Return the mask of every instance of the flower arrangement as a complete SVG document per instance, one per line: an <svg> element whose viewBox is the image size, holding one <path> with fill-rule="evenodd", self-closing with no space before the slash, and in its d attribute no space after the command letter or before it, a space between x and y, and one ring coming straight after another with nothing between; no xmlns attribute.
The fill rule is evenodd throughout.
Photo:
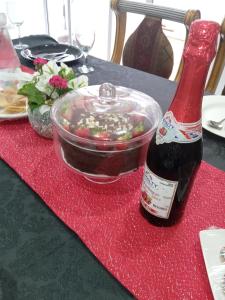
<svg viewBox="0 0 225 300"><path fill-rule="evenodd" d="M88 85L88 77L83 75L77 77L73 69L62 62L59 67L55 61L48 61L44 59L40 58L35 58L34 63L36 72L33 75L32 80L22 85L17 93L28 97L28 105L31 111L43 105L51 106L56 99L67 93L71 91L79 88Z"/></svg>

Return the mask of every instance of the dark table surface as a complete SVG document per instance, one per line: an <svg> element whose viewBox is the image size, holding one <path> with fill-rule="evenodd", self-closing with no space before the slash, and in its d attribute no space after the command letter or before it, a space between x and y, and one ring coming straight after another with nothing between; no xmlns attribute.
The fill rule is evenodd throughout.
<svg viewBox="0 0 225 300"><path fill-rule="evenodd" d="M132 299L133 297L101 264L90 252L75 233L68 229L47 207L42 201L19 177L4 161L0 160L0 300L12 300L16 299L27 300L59 300L90 299ZM90 85L109 82L139 90L151 96L160 103L162 110L165 112L175 92L176 86L174 82L125 67L113 64L90 56L90 62L95 68L95 72L88 75ZM204 143L204 150L203 159L212 165L225 171L225 139L203 131ZM23 40L31 46L55 41L46 36L30 36ZM31 67L32 65L20 57L21 63ZM71 66L76 68L80 62L76 62Z"/></svg>

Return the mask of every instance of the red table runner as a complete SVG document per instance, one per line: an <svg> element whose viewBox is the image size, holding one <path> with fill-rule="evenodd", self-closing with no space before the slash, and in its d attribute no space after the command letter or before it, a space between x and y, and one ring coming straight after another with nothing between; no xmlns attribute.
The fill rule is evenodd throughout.
<svg viewBox="0 0 225 300"><path fill-rule="evenodd" d="M139 213L139 207L140 187L142 179L142 169L109 185L96 185L71 172L61 164L55 154L52 141L41 138L33 131L28 122L24 121L4 122L0 124L0 155L43 200L62 221L77 234L91 251L116 278L139 299L175 300L188 299L203 300L212 299L212 297L199 241L199 231L213 226L224 227L224 215L225 173L203 162L199 170L187 204L184 217L180 223L172 227L166 228L159 228L149 224Z"/></svg>

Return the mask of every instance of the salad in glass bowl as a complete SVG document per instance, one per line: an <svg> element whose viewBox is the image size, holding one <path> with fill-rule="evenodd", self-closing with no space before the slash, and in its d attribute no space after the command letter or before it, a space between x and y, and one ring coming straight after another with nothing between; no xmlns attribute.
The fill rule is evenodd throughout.
<svg viewBox="0 0 225 300"><path fill-rule="evenodd" d="M138 91L119 86L115 87L107 82L100 86L89 86L68 94L53 105L51 115L53 123L55 148L60 158L69 168L82 175L89 180L99 183L109 183L118 179L122 176L136 170L145 163L148 145L157 127L162 115L161 110L157 102L149 96Z"/></svg>

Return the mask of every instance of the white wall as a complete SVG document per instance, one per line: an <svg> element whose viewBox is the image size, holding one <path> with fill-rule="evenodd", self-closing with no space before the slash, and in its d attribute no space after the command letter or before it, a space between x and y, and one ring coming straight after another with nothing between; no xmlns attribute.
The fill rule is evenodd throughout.
<svg viewBox="0 0 225 300"><path fill-rule="evenodd" d="M107 59L108 39L109 14L109 0L99 0L95 1L91 0L72 0L71 14L72 24L72 33L74 33L76 29L82 23L84 27L87 23L95 29L96 35L95 39L95 43L91 52L92 55L105 59Z"/></svg>
<svg viewBox="0 0 225 300"><path fill-rule="evenodd" d="M24 35L37 34L41 34L46 32L45 19L43 5L43 0L17 0L17 1L20 5L21 9L20 13L22 12L24 16L24 23L21 27L21 34ZM8 22L10 30L10 34L11 38L15 38L18 36L18 32L15 26L11 25L9 21ZM5 0L0 0L0 10L1 12L5 12L7 15L7 1Z"/></svg>
<svg viewBox="0 0 225 300"><path fill-rule="evenodd" d="M201 0L195 1L197 0L185 0L181 1L177 0L170 0L169 3L165 0L154 0L154 3L160 5L174 7L181 9L187 10L188 9L199 9L201 13L201 19L217 21L220 25L225 15L224 5L222 1L220 0L209 1ZM221 94L223 88L225 84L225 67L224 69L221 78L216 91L216 94ZM180 44L179 42L177 47L179 55L182 48L181 49Z"/></svg>

